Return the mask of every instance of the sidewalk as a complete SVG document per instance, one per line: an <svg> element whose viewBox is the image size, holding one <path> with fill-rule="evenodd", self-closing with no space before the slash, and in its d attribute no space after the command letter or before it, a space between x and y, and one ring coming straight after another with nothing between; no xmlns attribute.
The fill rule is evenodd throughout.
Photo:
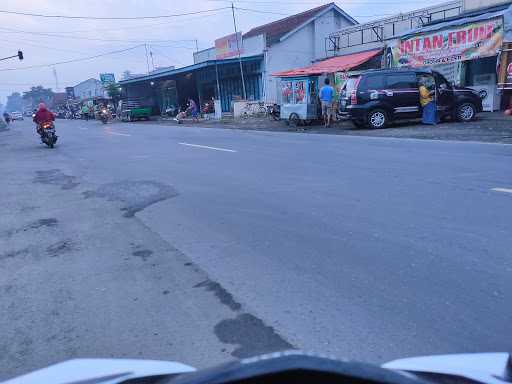
<svg viewBox="0 0 512 384"><path fill-rule="evenodd" d="M391 127L377 130L363 129L357 129L348 121L335 122L331 128L325 128L322 124L316 123L306 127L292 127L287 125L285 121L275 121L269 118L252 118L236 120L231 119L215 120L201 120L197 123L185 119L182 126L195 126L207 128L216 128L267 131L346 135L382 137L426 139L441 140L474 141L497 143L507 143L512 144L512 117L506 116L501 112L485 112L478 115L476 120L469 123L452 122L442 123L435 126L426 126L415 120L401 121L394 123ZM158 120L150 122L172 126L179 126L174 120Z"/></svg>

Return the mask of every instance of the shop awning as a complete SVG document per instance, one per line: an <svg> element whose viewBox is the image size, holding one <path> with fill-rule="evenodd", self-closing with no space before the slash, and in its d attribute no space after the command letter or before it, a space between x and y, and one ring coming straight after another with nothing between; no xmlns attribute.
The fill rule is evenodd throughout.
<svg viewBox="0 0 512 384"><path fill-rule="evenodd" d="M318 62L310 66L291 70L274 73L272 75L276 77L291 77L315 75L320 75L324 73L332 73L346 71L361 65L382 52L382 48L373 50L335 57Z"/></svg>

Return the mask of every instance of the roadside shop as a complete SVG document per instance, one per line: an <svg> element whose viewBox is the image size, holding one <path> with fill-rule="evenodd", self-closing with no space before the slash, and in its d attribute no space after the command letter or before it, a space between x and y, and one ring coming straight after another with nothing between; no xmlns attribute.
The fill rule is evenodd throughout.
<svg viewBox="0 0 512 384"><path fill-rule="evenodd" d="M509 7L503 5L465 14L420 28L407 33L389 44L386 51L386 67L429 67L441 73L451 82L457 85L472 88L480 93L483 101L485 111L499 110L503 107L502 94L498 86L498 69L504 44L505 16Z"/></svg>
<svg viewBox="0 0 512 384"><path fill-rule="evenodd" d="M362 70L380 68L382 59L382 49L376 49L347 55L334 57L315 63L310 66L274 73L273 76L280 79L280 93L281 118L286 119L292 124L296 125L301 124L307 124L321 117L321 113L318 96L319 90L322 86L325 78L329 78L336 91L336 95L340 94L341 89L349 75Z"/></svg>

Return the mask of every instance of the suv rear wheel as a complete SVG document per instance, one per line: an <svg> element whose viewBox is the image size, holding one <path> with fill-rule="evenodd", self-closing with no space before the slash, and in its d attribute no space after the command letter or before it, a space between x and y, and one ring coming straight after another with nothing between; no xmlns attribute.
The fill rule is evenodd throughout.
<svg viewBox="0 0 512 384"><path fill-rule="evenodd" d="M380 109L376 109L369 112L367 120L369 127L373 129L377 129L384 128L388 122L388 118L387 114L384 110Z"/></svg>
<svg viewBox="0 0 512 384"><path fill-rule="evenodd" d="M462 122L467 122L473 120L476 114L476 110L475 106L471 103L470 102L466 102L457 106L456 113L457 120L461 121Z"/></svg>

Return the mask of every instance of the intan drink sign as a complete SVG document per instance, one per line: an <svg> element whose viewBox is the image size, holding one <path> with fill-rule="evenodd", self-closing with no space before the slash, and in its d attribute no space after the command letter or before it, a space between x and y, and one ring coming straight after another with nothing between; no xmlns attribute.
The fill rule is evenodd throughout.
<svg viewBox="0 0 512 384"><path fill-rule="evenodd" d="M394 67L408 66L417 67L451 63L497 55L503 41L503 27L502 18L459 26L426 34L419 34L405 39L397 40L392 47L392 58Z"/></svg>

